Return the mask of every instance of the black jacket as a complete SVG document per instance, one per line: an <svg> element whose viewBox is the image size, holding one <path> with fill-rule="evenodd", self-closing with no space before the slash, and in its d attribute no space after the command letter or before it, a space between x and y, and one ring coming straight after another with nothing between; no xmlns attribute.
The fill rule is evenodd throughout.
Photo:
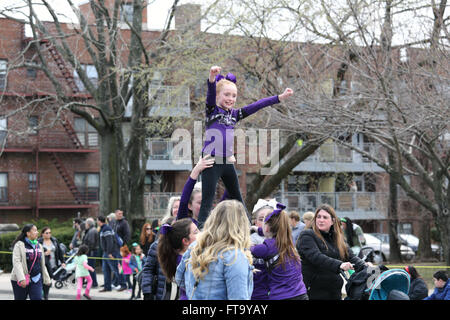
<svg viewBox="0 0 450 320"><path fill-rule="evenodd" d="M115 220L114 227L113 225L113 230L121 237L124 243L125 244L126 244L130 241L131 235L130 227L129 226L128 221L124 218L120 219L122 220Z"/></svg>
<svg viewBox="0 0 450 320"><path fill-rule="evenodd" d="M411 280L410 287L408 294L410 300L421 300L427 297L428 295L428 289L426 284L423 279L419 278L418 278Z"/></svg>
<svg viewBox="0 0 450 320"><path fill-rule="evenodd" d="M90 228L86 230L83 240L83 244L87 245L89 247L89 251L97 251L99 246L99 235L97 229L94 227L90 227Z"/></svg>
<svg viewBox="0 0 450 320"><path fill-rule="evenodd" d="M60 247L60 243L59 242L56 238L52 237L50 238L55 248L55 258L57 267L58 267L63 263L65 262L64 254ZM53 279L53 272L57 269L53 270L50 265L50 257L49 255L45 255L45 264L48 272L51 279ZM37 241L43 245L43 239L41 236ZM46 251L44 247L44 252Z"/></svg>
<svg viewBox="0 0 450 320"><path fill-rule="evenodd" d="M308 295L311 300L341 299L341 292L343 284L343 280L340 274L340 265L344 262L352 262L356 271L362 270L365 266L364 261L354 255L352 251L347 247L349 253L347 261L342 261L340 257L338 248L334 245L334 230L332 226L329 233L321 233L326 242L326 246L320 238L316 235L312 229L307 229L302 231L296 243L296 247L302 260L302 267L303 279L308 291Z"/></svg>

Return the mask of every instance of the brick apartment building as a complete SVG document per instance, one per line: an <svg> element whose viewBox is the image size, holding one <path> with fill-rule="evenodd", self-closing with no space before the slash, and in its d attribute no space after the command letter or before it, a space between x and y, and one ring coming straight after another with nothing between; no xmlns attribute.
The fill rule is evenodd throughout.
<svg viewBox="0 0 450 320"><path fill-rule="evenodd" d="M17 113L7 119L2 116L8 111L38 96L46 97L45 92L52 91L50 84L41 72L24 69L12 70L6 73L8 62L27 45L23 24L0 18L0 92L0 142L6 143L0 157L0 223L17 222L37 217L66 219L75 217L78 211L83 216L95 216L98 212L99 164L98 137L94 129L83 120L70 113L64 113L62 119L51 125L57 114L48 111L48 107L37 106L32 113ZM334 143L324 145L313 155L297 166L272 195L288 205L288 209L303 212L314 209L319 203L328 202L334 206L339 216L347 216L361 224L366 232L387 232L387 195L389 177L383 170L354 151L342 149ZM150 157L147 166L145 207L147 219L163 215L169 196L180 194L193 164L175 165L172 160L173 143L168 138L154 137L149 140ZM411 200L403 198L399 207L401 227L408 232L417 233L420 222L417 206L411 204ZM53 67L61 69L60 82L74 88L72 80L76 82L76 77L63 62L58 62L58 53L48 50L48 56L55 61ZM256 171L256 166L236 165L243 196ZM176 18L176 24L184 24L199 16L199 6L185 5ZM191 106L189 100L193 93L188 90L173 116L189 116ZM359 133L349 137L353 143L371 152L376 152L376 146ZM338 183L340 174L352 175L358 187L358 192L349 192L348 188ZM73 99L90 99L77 87L72 92ZM157 37L158 32L144 29L143 38ZM90 22L89 3L79 6ZM88 59L84 62L87 69L92 69L92 78L96 77L92 63ZM29 131L18 136L10 134L5 139L6 131L25 131ZM162 85L161 90L170 95L174 87ZM144 9L143 24L147 24L147 13ZM350 91L353 84L349 80L346 85ZM125 5L125 15L131 9ZM33 129L39 123L40 130ZM30 48L30 58L34 54ZM125 137L127 129L125 122Z"/></svg>
<svg viewBox="0 0 450 320"><path fill-rule="evenodd" d="M25 37L24 24L0 18L1 42L0 63L2 70L0 81L1 98L0 107L0 143L1 147L0 166L0 223L20 222L41 217L62 219L73 218L79 212L83 215L95 215L98 207L99 169L98 136L87 124L84 119L76 117L70 113L62 113L57 121L56 107L51 104L51 85L42 72L25 68L8 70L8 61L12 61L29 43L29 39ZM49 50L48 55L53 67L62 69L58 81L67 86L71 85L63 74L65 65L60 63L61 58L55 50ZM31 103L34 107L22 112L10 113L19 107ZM86 95L79 92L71 94L73 99L87 99ZM25 55L31 59L35 53L32 45ZM48 46L44 40L40 45Z"/></svg>

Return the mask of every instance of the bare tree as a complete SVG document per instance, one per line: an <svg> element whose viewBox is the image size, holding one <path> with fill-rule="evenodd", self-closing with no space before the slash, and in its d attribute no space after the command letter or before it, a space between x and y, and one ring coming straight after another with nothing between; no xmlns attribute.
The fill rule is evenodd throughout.
<svg viewBox="0 0 450 320"><path fill-rule="evenodd" d="M131 1L132 15L127 17L124 11L124 3L120 0L109 1L99 0L92 0L87 4L88 12L81 10L70 0L64 2L69 5L77 20L69 23L61 21L61 13L45 0L40 3L24 0L23 2L0 12L2 16L30 26L32 31L32 38L27 47L18 56L23 57L33 52L39 64L32 66L44 72L52 87L48 93L51 106L46 107L47 112L56 112L56 120L66 112L71 112L85 119L98 133L100 137L101 170L100 175L100 214L106 215L119 207L127 213L130 220L144 217L144 182L148 157L147 138L160 134L168 125L167 117L160 117L158 125L160 130L155 134L155 121L152 120L150 107L156 99L160 99L157 88L164 83L176 83L180 86L191 84L187 81L177 81L182 75L178 70L183 70L185 65L181 61L191 62L193 56L199 56L202 45L200 37L195 37L192 25L188 25L178 33L171 28L179 1L175 0L168 14L166 25L161 32L143 32L143 15L147 1L137 0ZM42 6L50 16L52 21L41 21L38 11ZM56 67L51 57L58 54L64 70ZM130 124L129 136L124 136L124 120L127 116ZM19 68L26 67L25 59L19 58L14 67ZM95 78L85 69L86 64L92 65L95 70ZM184 60L179 60L177 67L170 67L170 63L184 54ZM66 82L61 82L60 72L67 72ZM159 79L154 88L150 87L155 76ZM23 17L17 18L17 12L21 13ZM78 79L73 78L74 71Z"/></svg>
<svg viewBox="0 0 450 320"><path fill-rule="evenodd" d="M300 11L289 1L282 1L287 8L302 20L307 29L323 39L336 39L336 43L356 56L352 61L331 51L327 53L328 58L337 61L347 61L353 89L349 94L332 100L327 105L311 101L309 110L318 120L307 123L291 118L292 127L304 127L317 134L324 133L323 127L333 127L342 132L362 132L383 148L375 152L369 152L339 139L338 135L329 136L335 141L357 151L380 166L390 175L391 181L390 221L395 223L390 228L392 236L391 248L396 246L395 184L399 184L409 197L431 212L440 231L446 262L450 264L448 207L449 203L449 165L448 126L449 121L448 94L448 19L445 15L446 2L405 2L379 1L368 3L364 1L345 2L337 11L327 0L315 6L310 6L315 13ZM394 45L394 39L406 26L401 23L409 23L428 30L429 37L401 39ZM424 183L420 184L410 183L404 175L416 177ZM429 172L421 163L420 158L426 159L431 163ZM432 19L414 13L421 10L426 13L432 12ZM325 20L312 20L311 15L320 16ZM429 193L420 190L425 184ZM284 122L288 120L279 115Z"/></svg>

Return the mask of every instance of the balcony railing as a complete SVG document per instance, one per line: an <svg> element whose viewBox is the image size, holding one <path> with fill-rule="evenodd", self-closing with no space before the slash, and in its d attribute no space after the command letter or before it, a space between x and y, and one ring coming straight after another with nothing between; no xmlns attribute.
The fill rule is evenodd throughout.
<svg viewBox="0 0 450 320"><path fill-rule="evenodd" d="M289 210L297 210L300 212L313 211L321 204L330 204L336 211L347 212L362 211L366 212L375 211L382 213L386 212L387 193L373 192L284 192L275 195L278 200L286 204Z"/></svg>
<svg viewBox="0 0 450 320"><path fill-rule="evenodd" d="M345 146L334 143L324 143L316 152L304 160L306 162L333 163L371 162L367 157L363 156L359 153ZM373 156L377 155L380 151L380 145L373 143L365 143L359 146L362 150ZM290 155L298 151L300 147L295 145L290 152Z"/></svg>
<svg viewBox="0 0 450 320"><path fill-rule="evenodd" d="M153 139L148 141L149 155L149 160L171 160L172 158L173 142L169 140L155 140Z"/></svg>
<svg viewBox="0 0 450 320"><path fill-rule="evenodd" d="M75 147L73 142L65 131L53 131L41 130L37 134L29 135L25 135L27 134L17 136L11 135L6 139L5 149L12 148L33 148L38 146L42 148L70 149L74 149ZM96 133L94 137L90 137L90 143L94 143L93 142L95 138L95 143L98 139ZM2 135L0 131L0 144L2 141Z"/></svg>
<svg viewBox="0 0 450 320"><path fill-rule="evenodd" d="M157 219L162 218L165 214L168 206L169 200L172 196L181 196L181 193L159 192L154 192L150 193L144 193L144 204L145 214L146 218L151 219Z"/></svg>
<svg viewBox="0 0 450 320"><path fill-rule="evenodd" d="M332 206L338 214L345 214L354 217L362 218L356 214L370 213L369 217L385 218L386 214L387 193L371 192L287 192L275 194L275 198L286 205L288 210L295 210L302 214L307 211L315 211L319 204L328 204ZM180 196L180 193L159 192L161 193L144 193L144 200L145 214L147 218L155 219L163 217L165 215L170 197L175 196Z"/></svg>
<svg viewBox="0 0 450 320"><path fill-rule="evenodd" d="M150 92L150 97L154 97L150 110L149 115L152 116L157 116L166 117L170 116L177 117L189 117L190 113L190 92L188 87L180 86L172 86L152 85L149 90Z"/></svg>
<svg viewBox="0 0 450 320"><path fill-rule="evenodd" d="M92 204L99 202L99 195L98 191L81 191L78 195L80 201L77 201L69 190L63 190L57 191L45 189L39 189L39 206L50 206L69 205ZM38 196L36 190L18 191L9 190L9 196L8 193L8 188L0 188L0 207L9 206L25 206L32 207L36 206L37 196Z"/></svg>

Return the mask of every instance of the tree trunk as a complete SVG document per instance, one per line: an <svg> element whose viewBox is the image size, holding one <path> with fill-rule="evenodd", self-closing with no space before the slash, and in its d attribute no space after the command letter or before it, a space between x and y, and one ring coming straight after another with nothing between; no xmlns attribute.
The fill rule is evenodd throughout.
<svg viewBox="0 0 450 320"><path fill-rule="evenodd" d="M274 175L272 175L263 182L265 176L260 175L256 177L246 194L245 204L248 210L252 210L253 206L255 205L259 198L264 198L270 195L270 194L292 170L296 166L317 150L324 140L320 140L320 141L304 145L302 148L284 162L279 168L278 172ZM280 150L280 160L287 154L299 137L298 136L294 136L287 140L289 141Z"/></svg>
<svg viewBox="0 0 450 320"><path fill-rule="evenodd" d="M400 248L397 230L398 230L398 199L397 188L396 175L391 173L389 181L389 205L388 210L389 232L389 237L390 253L389 262L401 262L402 260L400 252ZM394 157L392 152L388 151L388 156L391 167L394 163Z"/></svg>
<svg viewBox="0 0 450 320"><path fill-rule="evenodd" d="M433 256L431 248L431 234L430 229L431 223L428 212L424 209L422 209L422 216L420 228L420 238L418 248L418 257L422 261L427 261L431 260Z"/></svg>
<svg viewBox="0 0 450 320"><path fill-rule="evenodd" d="M448 203L447 206L439 210L436 223L438 229L440 233L442 249L443 249L444 260L447 266L450 266L450 216L448 207Z"/></svg>
<svg viewBox="0 0 450 320"><path fill-rule="evenodd" d="M100 210L99 215L107 216L110 213L119 208L120 198L120 192L119 188L120 184L120 166L119 164L120 160L118 156L120 154L115 133L111 130L105 130L100 136L101 140L100 147L101 158L100 179Z"/></svg>
<svg viewBox="0 0 450 320"><path fill-rule="evenodd" d="M128 166L126 160L126 153L124 150L122 129L120 120L112 123L107 127L100 131L99 134L101 140L99 145L101 158L100 177L100 210L99 214L105 216L117 209L121 209L126 214L129 208L129 199L128 201L129 187Z"/></svg>
<svg viewBox="0 0 450 320"><path fill-rule="evenodd" d="M144 199L144 193L146 166L148 157L145 151L145 135L140 135L135 142L133 139L129 142L134 141L130 145L128 157L129 169L129 179L130 183L129 192L129 203L128 218L132 227L132 232L134 232L134 228L140 227L133 222L136 221L145 220Z"/></svg>

